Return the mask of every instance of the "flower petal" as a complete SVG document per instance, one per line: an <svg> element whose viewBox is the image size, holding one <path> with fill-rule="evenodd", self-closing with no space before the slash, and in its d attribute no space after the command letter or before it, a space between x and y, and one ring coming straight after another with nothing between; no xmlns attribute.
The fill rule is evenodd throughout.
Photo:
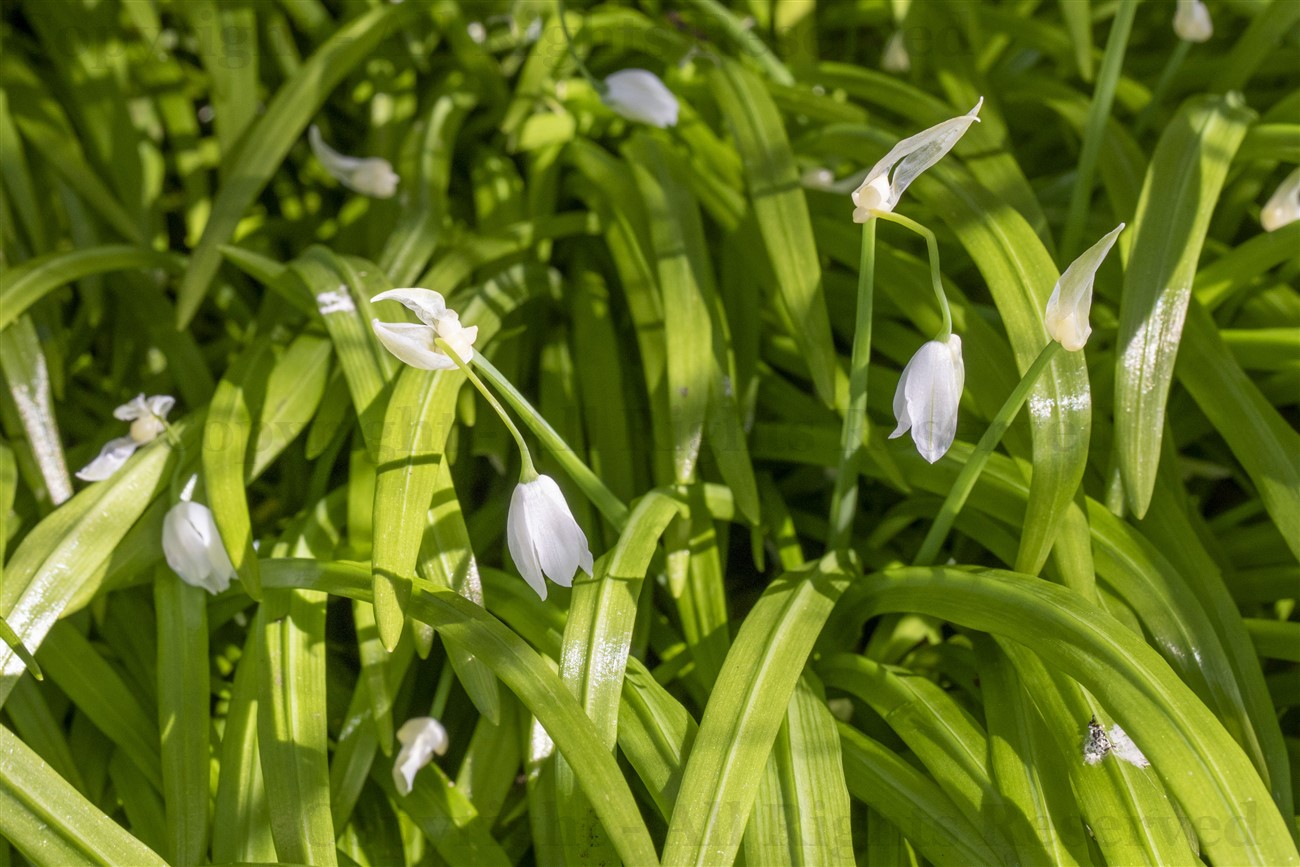
<svg viewBox="0 0 1300 867"><path fill-rule="evenodd" d="M1208 9L1201 0L1178 0L1173 23L1173 27L1178 37L1184 41L1199 43L1207 41L1213 36L1213 24Z"/></svg>
<svg viewBox="0 0 1300 867"><path fill-rule="evenodd" d="M428 370L441 370L455 368L455 364L449 357L434 348L435 330L427 325L408 323L386 323L374 318L372 325L374 332L386 349L401 361L413 367Z"/></svg>
<svg viewBox="0 0 1300 867"><path fill-rule="evenodd" d="M116 408L113 413L114 417L120 420L129 421L148 416L150 411L145 395L141 393L126 403Z"/></svg>
<svg viewBox="0 0 1300 867"><path fill-rule="evenodd" d="M172 507L164 517L162 545L166 562L182 580L193 586L201 587L214 595L225 591L237 574L224 547L211 510L201 504L183 500Z"/></svg>
<svg viewBox="0 0 1300 867"><path fill-rule="evenodd" d="M393 172L390 162L381 158L360 158L344 155L326 144L317 126L313 125L309 130L309 142L314 154L330 174L343 185L359 193L376 198L388 198L394 194L400 178Z"/></svg>
<svg viewBox="0 0 1300 867"><path fill-rule="evenodd" d="M96 458L75 474L77 478L87 481L100 481L108 479L122 467L140 445L130 436L112 439L104 445Z"/></svg>
<svg viewBox="0 0 1300 867"><path fill-rule="evenodd" d="M1091 332L1089 317L1096 273L1126 224L1120 223L1070 264L1055 285L1045 309L1045 326L1051 336L1067 350L1076 351L1083 348Z"/></svg>
<svg viewBox="0 0 1300 867"><path fill-rule="evenodd" d="M608 106L625 118L661 128L675 126L678 120L679 104L677 99L658 76L644 69L625 69L611 74L604 80L605 88L602 99Z"/></svg>
<svg viewBox="0 0 1300 867"><path fill-rule="evenodd" d="M531 496L523 483L519 483L513 492L507 520L507 540L510 553L520 574L543 601L547 598L547 589L540 562L533 546L528 520L528 502Z"/></svg>
<svg viewBox="0 0 1300 867"><path fill-rule="evenodd" d="M1286 225L1300 220L1300 167L1296 167L1283 181L1261 209L1260 221L1263 228L1270 232L1275 231Z"/></svg>
<svg viewBox="0 0 1300 867"><path fill-rule="evenodd" d="M438 320L448 312L444 296L437 291L416 287L412 288L397 288L385 291L371 298L371 303L390 300L398 302L414 313L425 326L436 327Z"/></svg>
<svg viewBox="0 0 1300 867"><path fill-rule="evenodd" d="M922 456L932 464L945 454L955 438L959 402L964 384L964 367L961 357L961 339L956 335L950 335L946 341L932 340L923 345L909 362L900 381L900 390L906 404L900 413L898 392L895 397L895 411L899 419L899 428L892 436L897 436L909 428L903 426L904 417L910 426L913 440Z"/></svg>
<svg viewBox="0 0 1300 867"><path fill-rule="evenodd" d="M444 755L448 746L448 738L445 729L439 721L431 717L417 717L406 721L397 731L397 739L403 745L396 758L393 770L393 779L396 790L403 796L408 795L413 787L415 777L420 769L431 762L434 754Z"/></svg>
<svg viewBox="0 0 1300 867"><path fill-rule="evenodd" d="M981 96L976 106L967 114L946 120L899 142L870 170L862 183L852 195L854 203L858 208L867 211L873 210L892 211L908 186L922 173L941 159L967 131L972 123L978 122L983 100ZM881 181L886 178L887 187Z"/></svg>

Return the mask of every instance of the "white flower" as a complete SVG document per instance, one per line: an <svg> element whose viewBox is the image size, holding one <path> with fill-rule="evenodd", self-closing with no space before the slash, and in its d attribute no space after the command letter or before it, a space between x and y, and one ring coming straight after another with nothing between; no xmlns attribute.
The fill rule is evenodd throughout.
<svg viewBox="0 0 1300 867"><path fill-rule="evenodd" d="M896 438L909 430L920 454L930 463L934 463L946 453L955 438L959 402L964 385L964 367L961 354L961 339L953 333L946 341L932 340L922 346L904 368L894 397L893 406L898 425L889 438Z"/></svg>
<svg viewBox="0 0 1300 867"><path fill-rule="evenodd" d="M507 539L511 555L522 576L544 601L547 595L547 587L543 575L560 586L569 587L579 567L590 575L593 570L593 560L585 535L574 518L556 482L548 476L540 475L528 481L521 481L513 492L508 516Z"/></svg>
<svg viewBox="0 0 1300 867"><path fill-rule="evenodd" d="M393 780L397 792L404 796L411 792L417 772L432 761L434 754L441 755L445 754L449 744L446 730L439 721L431 717L417 717L408 720L397 730L396 737L402 745L396 758L393 769Z"/></svg>
<svg viewBox="0 0 1300 867"><path fill-rule="evenodd" d="M1209 40L1213 33L1213 25L1207 8L1201 0L1177 0L1177 6L1173 22L1174 29L1178 37L1184 41L1200 43Z"/></svg>
<svg viewBox="0 0 1300 867"><path fill-rule="evenodd" d="M1282 182L1262 208L1260 218L1261 224L1265 230L1271 232L1300 219L1300 167L1296 167Z"/></svg>
<svg viewBox="0 0 1300 867"><path fill-rule="evenodd" d="M903 192L919 175L932 166L948 152L978 118L983 101L982 96L976 106L967 114L949 119L899 142L873 167L852 196L855 207L853 219L861 224L869 219L873 210L892 212Z"/></svg>
<svg viewBox="0 0 1300 867"><path fill-rule="evenodd" d="M85 467L76 473L77 478L87 481L100 481L109 478L121 468L137 448L152 441L165 430L165 418L175 404L175 398L166 395L146 396L142 393L129 402L114 409L114 416L120 420L132 422L127 436L116 438L106 443L97 457Z"/></svg>
<svg viewBox="0 0 1300 867"><path fill-rule="evenodd" d="M1141 768L1150 767L1150 762L1119 725L1115 723L1109 731L1109 737L1111 752L1120 759Z"/></svg>
<svg viewBox="0 0 1300 867"><path fill-rule="evenodd" d="M202 504L183 499L170 509L164 518L162 544L166 562L187 584L205 589L214 595L225 591L237 574L222 541L211 510Z"/></svg>
<svg viewBox="0 0 1300 867"><path fill-rule="evenodd" d="M1068 266L1057 282L1048 300L1045 313L1045 324L1049 334L1067 350L1076 351L1083 348L1091 332L1089 316L1096 273L1120 233L1126 226L1121 222L1117 227L1103 237Z"/></svg>
<svg viewBox="0 0 1300 867"><path fill-rule="evenodd" d="M332 176L346 187L361 194L376 198L388 198L394 196L400 178L393 170L391 164L383 158L360 158L344 155L333 149L325 143L317 126L313 125L309 131L309 141L314 154Z"/></svg>
<svg viewBox="0 0 1300 867"><path fill-rule="evenodd" d="M911 66L909 53L906 46L904 31L900 29L895 31L886 43L882 54L881 67L888 72L902 74L910 71Z"/></svg>
<svg viewBox="0 0 1300 867"><path fill-rule="evenodd" d="M602 100L606 105L625 118L661 128L675 126L678 119L679 105L677 99L657 75L643 69L625 69L611 74L604 81L605 90L602 94Z"/></svg>
<svg viewBox="0 0 1300 867"><path fill-rule="evenodd" d="M397 301L415 313L421 324L380 322L377 318L371 321L376 335L387 350L404 363L420 369L433 370L456 368L456 363L433 342L438 338L444 339L463 362L468 363L473 357L473 346L478 334L478 326L462 327L457 313L446 306L443 296L436 291L420 288L402 288L387 291L373 297L372 302L387 300Z"/></svg>

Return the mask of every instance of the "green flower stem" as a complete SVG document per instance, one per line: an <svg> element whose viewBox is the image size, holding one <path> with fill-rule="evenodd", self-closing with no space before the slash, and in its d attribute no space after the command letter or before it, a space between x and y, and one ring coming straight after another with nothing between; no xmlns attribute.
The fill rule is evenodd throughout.
<svg viewBox="0 0 1300 867"><path fill-rule="evenodd" d="M1154 116L1168 89L1190 50L1191 44L1180 39L1173 52L1171 52L1158 80L1151 93L1150 100L1137 118L1132 135L1135 140L1143 133Z"/></svg>
<svg viewBox="0 0 1300 867"><path fill-rule="evenodd" d="M1006 400L977 444L951 488L925 538L913 564L917 566L932 566L939 548L972 490L989 457L1016 416L1039 377L1062 347L1057 341L1051 341L1043 349Z"/></svg>
<svg viewBox="0 0 1300 867"><path fill-rule="evenodd" d="M840 459L832 493L830 523L828 535L828 551L834 551L849 546L858 499L858 459L867 430L868 366L871 348L874 298L874 276L876 221L870 218L863 225L861 247L857 304L850 372L849 397L843 422Z"/></svg>
<svg viewBox="0 0 1300 867"><path fill-rule="evenodd" d="M1099 155L1122 67L1138 0L1121 0L1111 29L1090 107L1082 144L1076 177L1059 253L1061 262L1071 262L1078 253L1085 229Z"/></svg>
<svg viewBox="0 0 1300 867"><path fill-rule="evenodd" d="M628 508L580 458L577 454L535 409L519 391L480 352L474 356L474 365L520 416L526 426L536 435L582 492L614 527L621 530L628 518Z"/></svg>
<svg viewBox="0 0 1300 867"><path fill-rule="evenodd" d="M594 77L576 51L573 39L567 25L565 3L561 0L558 4L558 14L560 26L565 39L568 52L576 65L580 73L598 94L603 96L608 88L603 83Z"/></svg>
<svg viewBox="0 0 1300 867"><path fill-rule="evenodd" d="M940 306L943 319L943 329L936 339L945 340L952 334L952 319L949 304L942 286L937 240L933 232L924 226L902 215L884 211L872 210L871 216L901 225L919 235L926 241L929 257L933 290Z"/></svg>
<svg viewBox="0 0 1300 867"><path fill-rule="evenodd" d="M436 347L453 360L498 415L514 439L520 451L522 464L521 471L521 482L533 481L538 475L531 454L520 432L496 397L490 392L475 373L455 352L445 340L436 337L435 342Z"/></svg>

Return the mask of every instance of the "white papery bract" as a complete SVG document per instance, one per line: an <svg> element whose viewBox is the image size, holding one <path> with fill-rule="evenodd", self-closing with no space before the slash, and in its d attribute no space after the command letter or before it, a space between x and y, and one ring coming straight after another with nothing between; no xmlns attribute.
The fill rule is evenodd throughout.
<svg viewBox="0 0 1300 867"><path fill-rule="evenodd" d="M560 586L569 587L579 567L590 575L593 570L593 560L585 535L573 516L556 482L550 476L540 475L530 480L520 482L513 493L508 515L507 538L509 550L522 576L544 601L547 596L546 577Z"/></svg>
<svg viewBox="0 0 1300 867"><path fill-rule="evenodd" d="M390 198L395 194L400 178L386 159L376 157L362 158L343 155L325 143L318 128L314 124L309 131L309 141L313 152L329 173L344 186L360 194L375 198Z"/></svg>
<svg viewBox="0 0 1300 867"><path fill-rule="evenodd" d="M852 196L855 207L853 217L855 222L862 223L870 219L872 211L892 212L906 188L922 173L937 162L950 151L978 117L983 101L982 96L976 106L965 115L949 119L899 142L872 168Z"/></svg>
<svg viewBox="0 0 1300 867"><path fill-rule="evenodd" d="M920 347L903 370L893 403L894 412L898 423L890 438L895 438L909 431L920 454L930 463L938 461L948 450L955 438L959 403L964 386L964 366L961 353L961 339L953 333L945 340L931 340Z"/></svg>
<svg viewBox="0 0 1300 867"><path fill-rule="evenodd" d="M213 514L209 508L201 504L183 499L168 511L163 522L162 546L167 563L186 584L202 588L215 595L225 591L236 576L236 572L221 539Z"/></svg>
<svg viewBox="0 0 1300 867"><path fill-rule="evenodd" d="M604 81L604 91L601 95L604 103L624 118L661 128L676 126L680 106L678 100L658 76L644 69L625 69L611 74Z"/></svg>
<svg viewBox="0 0 1300 867"><path fill-rule="evenodd" d="M420 323L391 323L373 319L372 326L376 335L387 350L404 363L417 368L429 370L442 370L457 367L453 359L435 345L435 339L442 338L463 362L468 363L473 359L473 347L478 331L477 326L463 327L455 310L448 309L442 295L436 291L420 288L402 288L387 291L373 297L371 303L387 300L397 301L415 313Z"/></svg>
<svg viewBox="0 0 1300 867"><path fill-rule="evenodd" d="M445 755L449 742L446 730L439 721L431 717L418 717L407 720L398 730L396 736L401 746L394 763L393 772L394 787L402 797L412 792L415 777L419 770L430 763L434 755Z"/></svg>
<svg viewBox="0 0 1300 867"><path fill-rule="evenodd" d="M129 402L116 408L113 415L118 419L131 422L128 435L111 440L105 444L98 456L75 474L84 481L102 481L116 473L139 447L153 441L165 430L165 418L175 404L175 398L165 395L147 396L140 394Z"/></svg>
<svg viewBox="0 0 1300 867"><path fill-rule="evenodd" d="M1117 723L1110 728L1109 739L1112 754L1118 758L1140 768L1150 767L1150 762L1122 728Z"/></svg>
<svg viewBox="0 0 1300 867"><path fill-rule="evenodd" d="M1045 313L1045 325L1050 335L1067 350L1076 351L1083 348L1091 332L1089 316L1096 273L1125 225L1120 224L1072 262L1058 280L1047 302Z"/></svg>
<svg viewBox="0 0 1300 867"><path fill-rule="evenodd" d="M1213 24L1208 9L1201 0L1178 0L1173 21L1173 27L1178 37L1184 41L1199 43L1209 40L1213 33Z"/></svg>
<svg viewBox="0 0 1300 867"><path fill-rule="evenodd" d="M1296 167L1283 181L1261 209L1260 219L1262 227L1267 231L1272 232L1289 224L1300 220L1300 167Z"/></svg>

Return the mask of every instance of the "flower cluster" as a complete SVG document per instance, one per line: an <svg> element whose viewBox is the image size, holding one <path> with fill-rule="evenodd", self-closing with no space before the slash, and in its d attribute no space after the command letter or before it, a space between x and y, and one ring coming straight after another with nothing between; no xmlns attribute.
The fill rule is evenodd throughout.
<svg viewBox="0 0 1300 867"><path fill-rule="evenodd" d="M103 481L114 475L138 448L151 442L166 431L166 418L176 402L172 396L160 395L147 397L141 393L129 402L116 408L113 414L116 419L131 422L128 435L113 439L104 445L99 455L86 466L76 473L77 477L85 481Z"/></svg>

